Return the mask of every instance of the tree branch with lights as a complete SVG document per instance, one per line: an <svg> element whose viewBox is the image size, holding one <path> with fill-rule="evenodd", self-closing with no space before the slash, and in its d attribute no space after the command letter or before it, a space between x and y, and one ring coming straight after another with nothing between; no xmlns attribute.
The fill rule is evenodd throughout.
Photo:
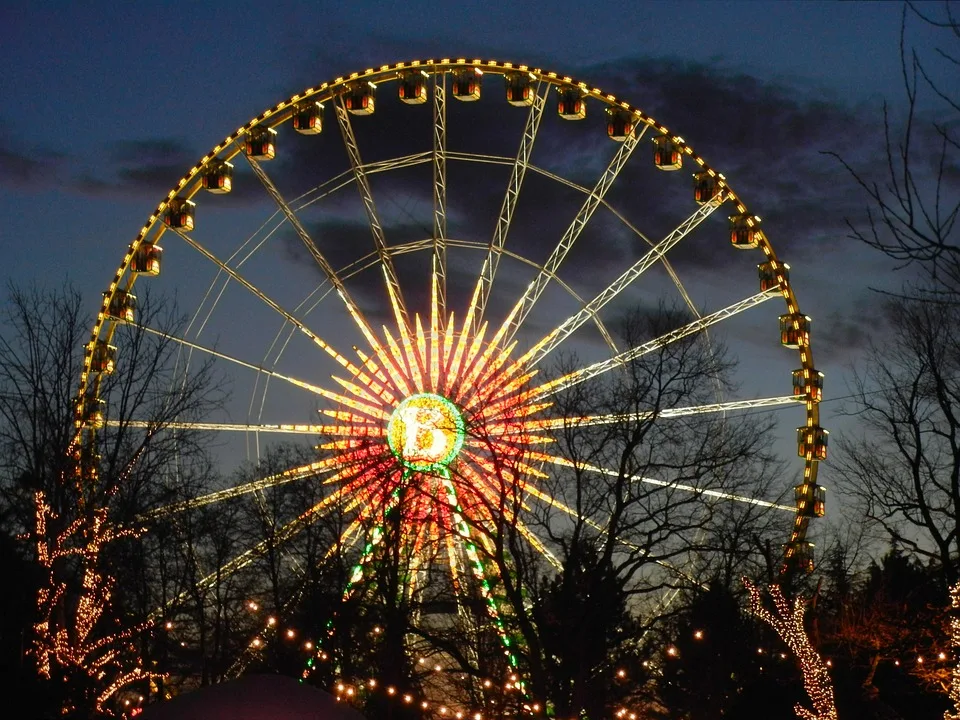
<svg viewBox="0 0 960 720"><path fill-rule="evenodd" d="M798 704L794 709L800 720L838 720L834 697L833 684L826 664L811 642L804 627L804 619L808 603L803 597L797 597L792 602L787 599L779 585L769 585L768 592L772 605L772 610L765 603L762 591L746 577L742 580L750 595L752 613L772 627L799 660L804 680L804 686L813 706L812 712Z"/></svg>
<svg viewBox="0 0 960 720"><path fill-rule="evenodd" d="M40 674L49 679L55 676L72 685L63 713L83 710L78 704L81 697L85 697L89 708L98 713L108 712L106 704L119 688L152 676L143 668L135 642L138 637L150 627L149 623L104 632L102 626L108 619L104 614L110 609L114 581L98 569L98 561L104 546L133 532L112 528L106 523L106 511L96 511L89 523L77 519L55 534L44 533L50 522L57 520L42 491L36 493L37 529L37 561L48 576L48 582L39 590L38 607L40 618L37 624L34 649ZM80 582L73 589L62 577L63 563L71 559L78 561ZM68 595L74 595L72 624L63 623Z"/></svg>
<svg viewBox="0 0 960 720"><path fill-rule="evenodd" d="M950 644L955 656L960 658L960 582L953 584L950 590L951 609L950 614ZM956 661L952 670L949 697L953 704L953 709L944 712L944 720L960 720L960 661Z"/></svg>

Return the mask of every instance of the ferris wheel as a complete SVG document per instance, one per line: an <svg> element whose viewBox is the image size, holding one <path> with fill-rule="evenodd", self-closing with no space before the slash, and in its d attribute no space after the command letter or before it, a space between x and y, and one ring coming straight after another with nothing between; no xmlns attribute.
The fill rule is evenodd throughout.
<svg viewBox="0 0 960 720"><path fill-rule="evenodd" d="M620 508L600 501L586 509L561 489L568 472L682 499L693 508L729 503L770 509L784 518L784 563L805 568L812 563L807 523L823 513L824 490L817 482L818 463L826 456L827 432L818 424L823 375L813 365L809 318L802 313L787 271L757 218L722 176L673 131L631 104L567 76L520 64L464 59L431 59L366 69L305 90L263 112L224 139L191 168L152 212L110 279L90 339L78 388L77 457L94 457L97 434L117 422L159 433L174 430L208 438L226 462L248 459L254 476L166 501L142 512L143 525L198 509L252 500L271 487L301 483L318 488L316 501L274 526L270 541L257 539L196 578L201 587L245 568L333 512L344 518L337 544L355 548L355 563L343 593L359 590L393 518L409 555L408 596L425 588L427 569L443 567L452 594L476 594L499 629L507 657L516 666L504 619L511 611L499 592L498 534L505 525L544 563L560 568L558 538L570 522L603 534ZM797 415L797 448L804 468L791 505L780 499L786 487L762 497L745 486L724 484L710 469L683 477L663 462L639 472L573 452L569 434L631 422L679 423L710 417L733 432L741 413L778 408ZM590 402L598 385L629 374L629 367L676 347L712 344L728 328L744 354L782 355L784 392L766 393L745 381L732 397L719 396L713 378L697 393L625 411ZM103 388L125 356L123 342L134 332L160 337L178 347L177 369L155 379L171 388L208 359L230 380L231 398L215 418L171 417L159 428L151 417L115 419ZM172 292L190 310L175 331L143 319L136 300ZM676 300L673 310L636 333L618 333L616 324L628 306L652 307L667 294ZM269 443L278 438L306 441L319 455L278 469L263 463ZM656 563L663 573L683 573L678 553ZM96 483L96 468L79 472L80 483ZM580 392L580 405L560 400ZM613 541L631 548L627 532Z"/></svg>

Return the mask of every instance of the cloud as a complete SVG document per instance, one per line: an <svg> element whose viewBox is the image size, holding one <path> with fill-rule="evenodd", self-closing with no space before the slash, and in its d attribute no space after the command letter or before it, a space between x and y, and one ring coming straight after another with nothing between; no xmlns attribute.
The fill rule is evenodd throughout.
<svg viewBox="0 0 960 720"><path fill-rule="evenodd" d="M694 63L668 58L629 58L568 70L639 106L682 136L731 182L753 211L763 215L764 227L781 259L801 266L810 254L829 252L849 242L845 219L859 217L865 204L839 162L821 153L835 150L868 175L883 170L881 118L874 108L850 105L813 88L768 81L714 64ZM641 142L605 198L625 222L601 205L561 265L558 276L585 299L590 299L650 248L628 224L656 243L694 211L690 162L679 172L668 173L652 168L650 142ZM587 196L582 190L546 177L554 173L589 191L621 146L605 137L602 105L591 102L585 122L567 122L556 117L555 95L551 93L535 146L531 168L526 175L505 247L542 265L572 224ZM328 102L321 136L300 136L287 125L278 128L278 159L263 165L333 266L340 269L374 250L373 241L333 109ZM486 244L493 235L528 111L505 104L501 78L487 74L479 103L448 102L448 149L483 161L448 160L448 237ZM202 153L185 139L163 136L113 143L94 163L80 167L75 159L55 158L0 142L0 180L42 183L53 167L81 194L143 196L151 202L171 188ZM412 107L396 100L394 83L380 86L376 114L351 118L363 161L370 163L429 150L432 146L432 103ZM370 184L388 245L431 237L433 217L432 164L428 162L403 169L370 174ZM729 246L726 218L734 209L727 204L667 255L683 279L742 265L744 256ZM234 192L216 200L224 208L256 205L271 213L276 207L241 157L237 159ZM429 263L424 253L395 260L411 310L426 312L430 298L422 270ZM535 267L504 258L491 310L509 307L537 271ZM380 272L365 272L349 279L346 285L382 320L390 320ZM472 250L468 260L450 262L451 307L463 308L463 295L471 289L484 253ZM282 230L283 255L290 263L317 265L294 232ZM843 309L832 324L854 323ZM532 314L531 327L550 321Z"/></svg>
<svg viewBox="0 0 960 720"><path fill-rule="evenodd" d="M54 184L59 175L67 157L63 154L39 147L24 146L6 133L0 128L0 184L19 189L40 189Z"/></svg>
<svg viewBox="0 0 960 720"><path fill-rule="evenodd" d="M174 186L183 175L196 161L199 155L188 142L177 138L167 137L119 141L107 147L96 163L77 169L72 179L72 187L82 194L104 195L144 196L153 199L160 196Z"/></svg>

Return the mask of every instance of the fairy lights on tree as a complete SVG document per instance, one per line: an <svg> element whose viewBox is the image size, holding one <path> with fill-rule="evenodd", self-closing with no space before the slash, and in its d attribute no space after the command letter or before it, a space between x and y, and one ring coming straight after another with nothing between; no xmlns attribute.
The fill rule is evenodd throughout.
<svg viewBox="0 0 960 720"><path fill-rule="evenodd" d="M838 720L834 697L833 685L827 665L813 646L804 627L804 619L808 603L803 597L797 597L791 602L786 599L780 586L775 584L769 586L768 591L773 607L772 611L765 605L761 590L747 578L742 579L750 594L752 613L772 627L799 660L804 680L804 686L813 706L812 711L797 704L794 709L800 720Z"/></svg>
<svg viewBox="0 0 960 720"><path fill-rule="evenodd" d="M950 587L951 608L949 624L950 628L950 644L955 656L960 659L960 583L959 582ZM958 659L953 666L949 693L949 697L953 704L953 709L945 711L943 720L960 720L960 660Z"/></svg>
<svg viewBox="0 0 960 720"><path fill-rule="evenodd" d="M108 703L117 691L133 682L150 678L153 674L143 667L135 642L150 626L150 622L120 629L112 628L107 612L111 607L114 579L100 572L98 565L104 547L117 539L132 535L131 531L117 529L107 523L105 509L94 510L89 520L81 516L58 532L48 533L47 529L58 520L47 502L43 492L36 492L37 561L49 578L38 593L39 620L35 626L36 636L34 647L39 672L45 679L58 679L69 686L62 713L93 709L96 713L108 712ZM72 564L76 569L74 582L67 581L67 566ZM78 700L86 703L87 708L77 707Z"/></svg>

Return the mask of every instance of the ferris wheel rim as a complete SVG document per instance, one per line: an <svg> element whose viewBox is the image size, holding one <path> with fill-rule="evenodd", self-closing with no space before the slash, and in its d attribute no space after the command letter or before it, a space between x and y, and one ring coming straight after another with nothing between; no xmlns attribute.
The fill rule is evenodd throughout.
<svg viewBox="0 0 960 720"><path fill-rule="evenodd" d="M215 160L229 160L241 153L240 140L256 127L274 128L288 121L296 104L305 100L328 100L339 106L339 90L352 82L365 81L377 83L392 80L399 71L415 68L426 68L436 75L445 75L450 70L474 67L499 74L516 71L529 72L548 87L578 88L589 98L633 114L647 128L663 133L669 133L668 129L640 111L597 89L568 77L509 63L482 62L460 59L397 64L346 76L294 95L253 119L216 146L191 169L160 203L129 248L110 285L91 335L91 345L103 335L108 342L118 325L105 314L110 301L118 289L132 290L137 278L130 270L131 259L141 244L158 224L174 198L181 197L188 200L200 192L199 176ZM376 266L389 265L393 256L406 252L438 251L438 236L443 239L443 246L458 247L457 239L446 237L445 229L427 241L416 241L417 247L408 249L403 245L390 246L378 242L376 249L360 260L376 255L371 264L356 271L361 272ZM506 256L525 262L548 275L582 305L584 300L543 263L537 263L502 246L496 252L497 257ZM791 315L800 312L789 278L783 278L781 292ZM80 385L80 399L84 398L91 380L90 353L86 354ZM740 213L747 213L747 207L723 179L724 199L732 200ZM686 157L693 159L704 171L714 172L681 138L680 144ZM818 460L805 459L805 482L815 483ZM761 248L768 260L779 261L765 234L760 232L759 240ZM809 402L806 408L808 426L820 424L817 402ZM805 536L806 520L797 510L793 539ZM812 356L808 347L801 349L801 364L805 369L814 370ZM351 276L342 276L343 270L334 269L331 283L335 286ZM444 160L467 159L444 150ZM539 171L534 164L527 162L524 169ZM483 243L469 243L470 248L483 249ZM635 230L652 247L653 241ZM589 195L590 189L578 187L581 192ZM592 319L599 323L599 317L592 313ZM251 164L256 172L256 161Z"/></svg>
<svg viewBox="0 0 960 720"><path fill-rule="evenodd" d="M162 217L171 200L187 189L186 200L199 192L199 174L211 162L223 159L228 161L240 153L239 140L255 128L263 126L271 129L288 121L297 103L307 100L329 100L339 97L339 92L352 83L365 82L376 84L396 79L398 71L425 70L434 74L473 67L487 73L504 74L512 72L528 73L549 87L579 89L587 98L630 113L647 127L663 134L671 134L668 128L640 109L574 77L524 64L461 57L406 61L350 73L301 91L265 110L240 127L205 155L181 179L158 205L130 246L110 284L91 334L90 347L95 342L106 324L108 342L116 326L107 319L106 311L113 294L120 286L134 253L151 229ZM740 213L748 212L746 205L722 176L714 170L679 137L674 135L683 153L695 161L701 169L718 175L722 189L728 194ZM799 307L789 277L781 280L781 289L789 314L799 314ZM77 402L84 402L90 374L90 351L85 355ZM817 459L805 458L804 483L815 484L818 466ZM759 244L767 258L775 263L779 261L764 232L759 232ZM819 409L816 402L807 403L807 426L819 426ZM808 518L800 516L799 509L791 542L804 537ZM806 371L815 372L812 356L808 348L800 350L801 367ZM132 289L136 278L129 273L125 288ZM192 193L188 186L194 180Z"/></svg>

